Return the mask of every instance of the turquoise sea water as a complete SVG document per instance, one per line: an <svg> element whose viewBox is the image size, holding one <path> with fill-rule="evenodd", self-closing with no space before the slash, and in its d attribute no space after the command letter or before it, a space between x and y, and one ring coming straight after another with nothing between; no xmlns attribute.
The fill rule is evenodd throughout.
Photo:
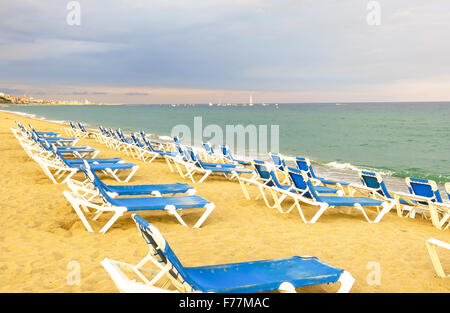
<svg viewBox="0 0 450 313"><path fill-rule="evenodd" d="M206 105L170 107L166 105L76 106L14 106L3 109L6 110L32 114L37 117L61 121L82 121L91 126L121 127L125 131L144 130L150 134L169 135L173 126L184 123L192 128L194 117L200 116L204 127L209 124L216 124L224 128L226 124L238 125L279 125L280 140L279 151L288 156L306 156L317 162L319 172L334 176L347 176L354 181L356 176L350 168L361 168L377 170L390 177L403 177L410 176L432 179L441 184L450 180L450 103L386 103L312 104L280 104L278 109L273 105L265 107L258 105L251 107L210 107ZM391 179L391 183L402 189L404 184L400 179Z"/></svg>

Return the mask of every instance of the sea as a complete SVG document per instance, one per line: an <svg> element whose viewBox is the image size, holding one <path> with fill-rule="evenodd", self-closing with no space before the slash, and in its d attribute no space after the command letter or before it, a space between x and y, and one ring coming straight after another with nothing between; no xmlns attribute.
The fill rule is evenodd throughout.
<svg viewBox="0 0 450 313"><path fill-rule="evenodd" d="M222 130L225 138L227 125L255 126L261 138L266 133L267 141L256 150L247 145L247 150L235 156L268 159L268 152L272 148L289 157L309 157L313 162L316 172L321 176L358 183L357 170L362 169L377 171L383 176L389 189L396 191L408 191L404 182L404 177L416 177L434 180L438 183L441 193L445 194L443 184L450 181L450 102L378 102L376 103L298 103L243 106L219 106L206 104L188 105L145 105L21 106L10 106L1 109L37 118L64 123L71 121L80 121L92 128L97 128L99 124L107 127L120 128L126 133L143 130L156 136L169 136L174 129L187 129L191 129L191 139L196 127L203 141L210 140L218 126ZM271 141L275 136L277 141L274 146ZM184 140L191 141L186 135ZM259 149L266 145L268 149ZM266 128L266 132L260 130Z"/></svg>

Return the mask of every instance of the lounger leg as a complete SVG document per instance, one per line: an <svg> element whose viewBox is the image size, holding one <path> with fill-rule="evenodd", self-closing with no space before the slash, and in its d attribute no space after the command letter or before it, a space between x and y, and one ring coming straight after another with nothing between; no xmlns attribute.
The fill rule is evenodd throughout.
<svg viewBox="0 0 450 313"><path fill-rule="evenodd" d="M213 203L210 203L205 206L206 209L204 213L193 227L194 228L199 228L203 223L206 219L211 213L214 210L215 206Z"/></svg>
<svg viewBox="0 0 450 313"><path fill-rule="evenodd" d="M329 206L328 204L324 203L320 205L320 208L309 222L310 223L315 223L318 219L324 212Z"/></svg>
<svg viewBox="0 0 450 313"><path fill-rule="evenodd" d="M374 223L378 223L383 217L386 214L395 206L395 203L393 202L389 202L391 203L384 202L382 205L383 209L381 211L377 216L373 222Z"/></svg>
<svg viewBox="0 0 450 313"><path fill-rule="evenodd" d="M355 203L353 207L360 211L361 211L364 216L369 223L373 223L369 218L366 213L364 209L359 203ZM380 216L379 214L378 216Z"/></svg>
<svg viewBox="0 0 450 313"><path fill-rule="evenodd" d="M154 159L159 155L155 154L150 160L148 163L152 163Z"/></svg>
<svg viewBox="0 0 450 313"><path fill-rule="evenodd" d="M126 210L125 208L121 210L119 209L115 211L113 216L104 226L99 232L104 234L116 221L119 217L123 215L123 214Z"/></svg>
<svg viewBox="0 0 450 313"><path fill-rule="evenodd" d="M212 172L213 171L207 171L203 177L198 181L198 183L202 183Z"/></svg>
<svg viewBox="0 0 450 313"><path fill-rule="evenodd" d="M341 274L341 275L338 281L341 283L341 286L337 292L338 293L348 293L351 289L355 281L355 280L351 274L349 272L345 271Z"/></svg>
<svg viewBox="0 0 450 313"><path fill-rule="evenodd" d="M442 228L449 219L450 217L450 213L448 213L444 215L439 223L440 228L438 229L442 229ZM450 221L445 228L442 230L446 230L449 227L450 223Z"/></svg>
<svg viewBox="0 0 450 313"><path fill-rule="evenodd" d="M282 293L296 293L296 290L294 285L288 282L283 282L278 288L278 290Z"/></svg>
<svg viewBox="0 0 450 313"><path fill-rule="evenodd" d="M297 208L301 218L304 223L308 223L304 215L298 199L296 198L294 198L294 204Z"/></svg>
<svg viewBox="0 0 450 313"><path fill-rule="evenodd" d="M66 177L61 183L62 183L62 184L67 182L78 170L77 169L73 169Z"/></svg>
<svg viewBox="0 0 450 313"><path fill-rule="evenodd" d="M441 277L445 278L446 277L450 277L450 276L447 276L444 271L438 255L436 250L436 246L432 244L430 244L427 240L426 245L427 249L429 253L433 266L438 276Z"/></svg>
<svg viewBox="0 0 450 313"><path fill-rule="evenodd" d="M134 166L131 172L124 181L125 182L129 182L129 181L133 176L137 170L138 170L139 166Z"/></svg>
<svg viewBox="0 0 450 313"><path fill-rule="evenodd" d="M169 159L167 158L169 157L164 156L166 157L164 157L168 166L170 171L173 172L174 172L174 171Z"/></svg>
<svg viewBox="0 0 450 313"><path fill-rule="evenodd" d="M286 196L284 195L283 195L279 198L276 191L272 189L270 189L271 194L275 202L274 204L276 208L277 208L279 212L284 214L285 213L289 213L292 208L292 207L287 211L283 210L281 206L282 201L283 201Z"/></svg>
<svg viewBox="0 0 450 313"><path fill-rule="evenodd" d="M250 196L244 182L240 179L239 178L239 183L243 192L244 196L247 200L251 200Z"/></svg>
<svg viewBox="0 0 450 313"><path fill-rule="evenodd" d="M163 209L167 210L168 214L170 215L174 215L176 218L183 226L187 226L187 225L181 217L176 211L176 207L173 205L168 205Z"/></svg>
<svg viewBox="0 0 450 313"><path fill-rule="evenodd" d="M271 208L275 208L276 206L276 202L274 199L274 204L272 205L270 204L264 191L263 186L262 188L259 184L258 187L260 191L260 193L267 207Z"/></svg>
<svg viewBox="0 0 450 313"><path fill-rule="evenodd" d="M94 232L92 228L80 208L80 203L74 198L66 191L62 193L63 194L69 202L76 213L79 217L83 224L86 228L88 232Z"/></svg>
<svg viewBox="0 0 450 313"><path fill-rule="evenodd" d="M429 208L431 219L433 226L434 226L440 230L441 230L441 224L439 220L438 212L436 206L430 203Z"/></svg>

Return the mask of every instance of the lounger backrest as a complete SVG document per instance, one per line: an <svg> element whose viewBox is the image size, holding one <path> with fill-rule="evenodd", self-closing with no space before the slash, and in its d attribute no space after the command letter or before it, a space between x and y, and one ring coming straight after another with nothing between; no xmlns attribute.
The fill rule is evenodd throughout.
<svg viewBox="0 0 450 313"><path fill-rule="evenodd" d="M103 183L95 173L95 172L91 170L89 163L88 164L87 160L83 159L83 166L80 166L80 168L83 172L86 177L95 187L100 188L106 189L107 185Z"/></svg>
<svg viewBox="0 0 450 313"><path fill-rule="evenodd" d="M69 167L71 167L70 165L63 156L58 150L55 144L51 144L51 150L56 158L57 158L64 164Z"/></svg>
<svg viewBox="0 0 450 313"><path fill-rule="evenodd" d="M71 127L72 128L76 130L77 129L73 122L69 122Z"/></svg>
<svg viewBox="0 0 450 313"><path fill-rule="evenodd" d="M300 172L289 170L288 173L291 180L293 186L297 192L305 197L312 199L317 199L315 200L320 201L320 197L319 196L314 189L314 188L311 183L307 172L300 170Z"/></svg>
<svg viewBox="0 0 450 313"><path fill-rule="evenodd" d="M150 252L155 260L160 263L161 267L169 266L170 269L168 273L172 281L174 281L176 286L179 286L187 291L193 291L197 285L189 276L185 271L183 266L169 245L161 234L158 229L135 213L132 217L143 238L148 245Z"/></svg>
<svg viewBox="0 0 450 313"><path fill-rule="evenodd" d="M271 175L270 176L270 171L264 161L258 160L254 160L251 162L255 170L258 175L259 179L260 180L267 186L274 186Z"/></svg>
<svg viewBox="0 0 450 313"><path fill-rule="evenodd" d="M442 199L439 192L436 182L430 180L408 177L405 180L409 190L413 194L429 198L433 202L437 202L442 203Z"/></svg>
<svg viewBox="0 0 450 313"><path fill-rule="evenodd" d="M133 140L138 147L143 147L142 143L140 141L137 137L135 133L131 133L130 135Z"/></svg>
<svg viewBox="0 0 450 313"><path fill-rule="evenodd" d="M305 171L310 178L316 178L316 176L312 168L310 160L307 158L301 157L297 157L296 159L296 163L299 170L301 171Z"/></svg>
<svg viewBox="0 0 450 313"><path fill-rule="evenodd" d="M366 186L373 189L376 192L382 196L391 199L393 199L389 192L388 191L382 179L381 175L378 174L378 173L366 171L359 171L359 175L362 183Z"/></svg>
<svg viewBox="0 0 450 313"><path fill-rule="evenodd" d="M269 171L269 172L271 179L271 180L276 187L283 189L283 187L279 181L274 171L272 170Z"/></svg>
<svg viewBox="0 0 450 313"><path fill-rule="evenodd" d="M235 161L234 157L232 155L230 150L228 146L223 144L222 146L221 144L221 149L222 155L226 158L231 161Z"/></svg>
<svg viewBox="0 0 450 313"><path fill-rule="evenodd" d="M445 187L447 195L448 195L448 199L450 200L450 182L446 182L448 183L445 183Z"/></svg>
<svg viewBox="0 0 450 313"><path fill-rule="evenodd" d="M271 152L269 154L273 161L273 162L278 169L282 171L284 171L286 164L285 159L284 161L279 153Z"/></svg>
<svg viewBox="0 0 450 313"><path fill-rule="evenodd" d="M190 158L195 164L195 165L199 167L203 167L203 164L199 156L194 152L192 147L188 146L186 148Z"/></svg>
<svg viewBox="0 0 450 313"><path fill-rule="evenodd" d="M185 162L189 162L191 160L189 154L186 150L187 149L183 149L183 146L181 144L177 144L176 147L179 153L182 157Z"/></svg>
<svg viewBox="0 0 450 313"><path fill-rule="evenodd" d="M16 121L17 126L23 131L26 132L27 131L25 127L18 121Z"/></svg>
<svg viewBox="0 0 450 313"><path fill-rule="evenodd" d="M213 148L212 147L209 142L203 142L202 144L204 148L208 155L210 155L214 154Z"/></svg>

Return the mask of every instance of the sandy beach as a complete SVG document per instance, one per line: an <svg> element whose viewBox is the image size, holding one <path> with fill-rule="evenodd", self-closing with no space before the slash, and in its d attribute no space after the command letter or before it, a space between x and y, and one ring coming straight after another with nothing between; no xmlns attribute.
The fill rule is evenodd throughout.
<svg viewBox="0 0 450 313"><path fill-rule="evenodd" d="M424 241L431 237L450 243L450 234L436 229L431 223L420 218L413 219L399 218L393 210L377 224L369 224L359 213L349 214L331 211L320 218L316 224L304 224L296 211L282 215L275 209L268 209L261 200L246 200L237 182L212 177L201 184L193 184L170 172L165 162L156 160L151 164L147 164L101 145L93 139L81 139L78 145L88 145L101 151L98 157L120 157L141 167L129 183L138 184L186 182L197 188L197 194L216 203L216 208L199 230L181 226L175 218L163 213L141 213L142 217L157 226L185 267L307 255L315 256L332 265L349 271L356 280L351 292L450 292L450 281L436 277ZM39 131L57 131L64 135L64 125L28 118L5 112L0 112L0 251L0 292L118 292L117 288L99 262L106 257L135 264L146 255L148 250L129 215L120 218L106 234L89 233L62 194L67 186L53 184L36 163L29 159L10 131L10 127L15 127L14 120L19 120L25 125L31 123ZM72 285L67 284L67 277L71 271L69 264L74 261L79 262L81 271L81 285ZM381 272L380 285L371 285L366 280L372 269L369 262L379 262ZM300 292L333 292L339 287L322 285L299 289ZM182 217L192 227L203 210L193 210ZM450 268L450 252L440 250L444 268ZM90 222L97 232L109 216L104 216L97 222ZM117 184L117 182L102 176L106 183ZM313 211L305 209L305 213L311 218Z"/></svg>

